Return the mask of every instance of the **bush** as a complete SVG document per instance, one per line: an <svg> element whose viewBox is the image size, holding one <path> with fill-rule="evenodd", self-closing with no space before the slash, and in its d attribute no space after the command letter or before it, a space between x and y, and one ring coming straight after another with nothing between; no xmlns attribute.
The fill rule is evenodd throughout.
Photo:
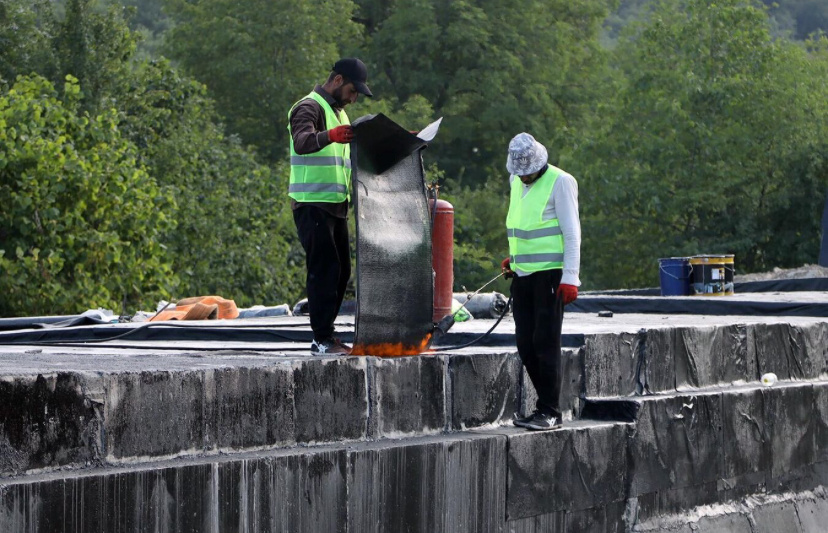
<svg viewBox="0 0 828 533"><path fill-rule="evenodd" d="M171 196L165 193L137 161L136 147L122 137L118 128L118 114L111 109L92 117L79 111L80 87L75 79L68 76L62 99L49 81L38 76L19 77L12 88L0 94L0 197L5 201L0 216L0 293L0 315L76 312L99 306L120 309L123 303L146 303L168 294L167 289L175 279L158 237L174 225L166 214L175 205Z"/></svg>

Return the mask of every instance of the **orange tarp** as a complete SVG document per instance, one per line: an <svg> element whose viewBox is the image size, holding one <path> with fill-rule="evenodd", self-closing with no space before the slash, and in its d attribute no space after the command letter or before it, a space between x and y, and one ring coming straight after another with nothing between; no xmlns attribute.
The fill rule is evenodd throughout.
<svg viewBox="0 0 828 533"><path fill-rule="evenodd" d="M186 298L179 301L174 309L163 311L149 321L182 320L201 320L224 319L236 319L239 315L238 308L233 300L229 300L219 296L202 296L196 297Z"/></svg>

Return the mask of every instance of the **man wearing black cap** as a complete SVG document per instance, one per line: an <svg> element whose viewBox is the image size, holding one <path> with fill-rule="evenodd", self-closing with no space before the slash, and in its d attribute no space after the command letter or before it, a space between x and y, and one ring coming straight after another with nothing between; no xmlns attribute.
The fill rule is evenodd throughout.
<svg viewBox="0 0 828 533"><path fill-rule="evenodd" d="M343 107L357 101L358 95L373 96L367 85L367 69L363 62L355 58L345 58L336 62L325 84L316 86L312 92L293 105L289 113L291 167L289 191L294 218L300 241L306 253L307 267L307 291L311 325L314 335L311 351L313 355L346 354L351 350L334 336L334 322L341 306L351 271L347 218L351 182L350 143L354 135Z"/></svg>

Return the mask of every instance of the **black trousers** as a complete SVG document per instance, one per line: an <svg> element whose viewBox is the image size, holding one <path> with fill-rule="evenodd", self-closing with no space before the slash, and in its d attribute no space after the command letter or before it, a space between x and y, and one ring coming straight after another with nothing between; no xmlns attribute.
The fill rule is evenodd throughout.
<svg viewBox="0 0 828 533"><path fill-rule="evenodd" d="M334 333L334 323L344 298L346 286L351 274L351 266L347 220L333 216L324 210L314 206L305 205L294 210L293 214L300 241L306 253L307 273L306 283L311 326L316 340L323 340L332 337Z"/></svg>
<svg viewBox="0 0 828 533"><path fill-rule="evenodd" d="M562 270L555 269L533 273L527 276L513 278L511 289L518 352L538 395L537 410L560 417L561 365L561 335L564 310L562 300L555 295L561 280Z"/></svg>

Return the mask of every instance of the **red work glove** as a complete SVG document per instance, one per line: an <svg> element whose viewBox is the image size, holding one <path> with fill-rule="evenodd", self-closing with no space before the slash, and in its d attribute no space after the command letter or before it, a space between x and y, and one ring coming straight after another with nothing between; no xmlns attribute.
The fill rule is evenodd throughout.
<svg viewBox="0 0 828 533"><path fill-rule="evenodd" d="M353 140L354 136L353 130L350 125L342 125L335 128L328 130L328 136L330 141L335 143L348 144Z"/></svg>
<svg viewBox="0 0 828 533"><path fill-rule="evenodd" d="M567 284L560 284L556 296L563 299L563 304L566 305L573 302L577 299L578 295L578 288L575 286Z"/></svg>
<svg viewBox="0 0 828 533"><path fill-rule="evenodd" d="M501 269L504 274L504 279L509 279L513 277L514 273L510 267L510 258L508 257L501 262Z"/></svg>

